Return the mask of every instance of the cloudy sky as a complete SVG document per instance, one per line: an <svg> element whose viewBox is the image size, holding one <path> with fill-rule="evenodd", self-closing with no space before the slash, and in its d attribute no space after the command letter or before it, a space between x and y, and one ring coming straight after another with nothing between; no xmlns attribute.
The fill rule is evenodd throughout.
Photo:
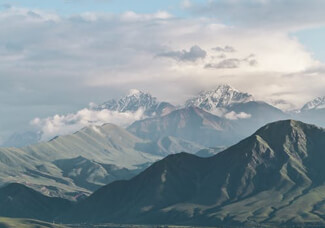
<svg viewBox="0 0 325 228"><path fill-rule="evenodd" d="M166 0L162 1L142 0L0 0L0 139L4 139L13 132L20 131L47 117L76 113L86 107L91 102L100 103L111 98L118 98L131 89L135 88L147 91L160 99L179 104L200 90L212 88L217 84L226 83L240 90L253 94L256 98L270 102L287 101L295 107L299 107L316 96L325 96L325 25L325 0Z"/></svg>

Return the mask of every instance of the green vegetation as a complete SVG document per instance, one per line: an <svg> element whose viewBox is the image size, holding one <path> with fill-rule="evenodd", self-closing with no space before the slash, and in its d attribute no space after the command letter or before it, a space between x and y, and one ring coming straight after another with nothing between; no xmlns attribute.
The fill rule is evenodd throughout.
<svg viewBox="0 0 325 228"><path fill-rule="evenodd" d="M61 225L57 225L44 222L36 220L26 219L20 219L6 218L0 217L0 228L68 228L65 226Z"/></svg>

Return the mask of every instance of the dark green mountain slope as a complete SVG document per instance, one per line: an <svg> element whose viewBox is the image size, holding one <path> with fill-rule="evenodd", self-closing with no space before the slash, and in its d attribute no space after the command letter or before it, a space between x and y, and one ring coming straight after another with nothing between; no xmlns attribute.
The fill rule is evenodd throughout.
<svg viewBox="0 0 325 228"><path fill-rule="evenodd" d="M19 218L30 218L51 221L71 207L72 203L70 201L59 198L55 198L47 197L23 185L19 184L10 184L0 189L0 216L6 217Z"/></svg>
<svg viewBox="0 0 325 228"><path fill-rule="evenodd" d="M169 156L161 161L157 162L142 173L129 181L118 181L103 187L70 211L63 219L67 221L138 223L218 225L246 225L266 223L281 225L288 224L325 224L325 130L312 125L308 125L301 122L288 120L277 122L267 125L248 138L220 153L210 158L202 158L183 153Z"/></svg>

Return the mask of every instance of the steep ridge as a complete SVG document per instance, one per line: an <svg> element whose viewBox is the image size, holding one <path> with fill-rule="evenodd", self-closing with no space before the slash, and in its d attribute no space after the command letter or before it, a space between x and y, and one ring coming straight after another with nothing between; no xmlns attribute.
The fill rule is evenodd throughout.
<svg viewBox="0 0 325 228"><path fill-rule="evenodd" d="M100 189L68 213L63 219L70 221L97 222L117 222L132 223L210 225L254 225L263 223L280 225L291 224L325 224L323 216L325 212L325 168L323 164L325 160L325 130L312 125L308 125L297 121L287 120L277 122L267 125L248 138L218 154L209 158L201 158L184 153L170 156L156 163L139 175L129 181L121 181L115 182Z"/></svg>

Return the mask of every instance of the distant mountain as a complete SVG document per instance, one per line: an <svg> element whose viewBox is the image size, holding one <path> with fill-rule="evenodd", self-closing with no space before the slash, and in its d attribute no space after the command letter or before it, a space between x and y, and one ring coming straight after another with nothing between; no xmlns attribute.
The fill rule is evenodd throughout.
<svg viewBox="0 0 325 228"><path fill-rule="evenodd" d="M160 102L154 97L147 93L134 89L129 91L128 95L117 100L112 99L98 106L94 107L95 110L103 110L105 109L113 111L124 112L132 112L143 111L145 115L150 117L153 116L159 116L167 114L176 108L169 103L165 102Z"/></svg>
<svg viewBox="0 0 325 228"><path fill-rule="evenodd" d="M300 112L294 114L294 117L303 121L308 122L314 124L316 124L320 126L325 127L325 97L319 97L305 104L300 111Z"/></svg>
<svg viewBox="0 0 325 228"><path fill-rule="evenodd" d="M156 143L158 148L157 150L160 154L165 156L182 152L186 152L194 154L195 153L203 148L205 148L205 146L199 144L194 142L175 137L169 136L165 136L167 137L160 138Z"/></svg>
<svg viewBox="0 0 325 228"><path fill-rule="evenodd" d="M193 153L206 147L183 139L172 137L164 137L160 138L155 141L145 140L137 137L126 130L115 125L110 124L106 124L102 126L92 126L84 128L70 135L56 137L48 142L44 142L20 148L0 148L0 185L13 182L25 184L49 196L58 196L74 200L78 200L89 194L100 187L116 180L129 179L137 174L154 162L170 154L186 151Z"/></svg>
<svg viewBox="0 0 325 228"><path fill-rule="evenodd" d="M23 185L19 184L10 184L0 189L0 214L2 217L23 218L30 218L51 221L59 215L65 212L70 208L72 204L70 201L59 198L55 198L47 197Z"/></svg>
<svg viewBox="0 0 325 228"><path fill-rule="evenodd" d="M226 149L226 147L216 147L212 148L208 148L197 151L195 154L196 155L200 157L206 158L207 157L211 157L217 154Z"/></svg>
<svg viewBox="0 0 325 228"><path fill-rule="evenodd" d="M196 156L184 153L172 155L154 164L139 175L128 181L118 181L105 186L83 201L62 217L64 221L75 222L105 222L143 224L173 224L218 226L232 225L252 227L260 225L285 226L296 225L303 226L314 225L323 226L325 222L324 214L325 210L325 129L291 120L285 120L266 125L249 137L237 144L210 158L200 158Z"/></svg>
<svg viewBox="0 0 325 228"><path fill-rule="evenodd" d="M195 106L193 107L198 107L206 111L215 113L221 111L217 110L221 108L226 108L231 105L240 103L244 103L252 101L254 101L254 97L250 94L241 92L235 89L228 85L218 85L215 90L205 91L201 91L198 96L190 99L186 101L185 106L188 107Z"/></svg>
<svg viewBox="0 0 325 228"><path fill-rule="evenodd" d="M257 129L269 123L276 121L287 119L291 117L290 115L271 105L262 101L250 101L250 102L234 104L228 107L228 112L236 114L241 113L245 113L249 118L238 118L233 120L238 126L237 130L243 135L247 136L253 133Z"/></svg>
<svg viewBox="0 0 325 228"><path fill-rule="evenodd" d="M147 93L134 89L130 90L129 94L123 97L118 100L112 99L107 101L102 104L97 106L91 107L92 110L98 110L96 111L107 110L114 111L123 113L128 112L132 113L139 112L139 115L144 115L140 118L145 118L149 117L166 115L177 108L171 104L167 102L161 102L157 100L157 98L148 93ZM27 131L25 132L15 133L8 138L1 146L4 147L22 147L30 145L35 144L41 141L42 136L42 132L32 131Z"/></svg>
<svg viewBox="0 0 325 228"><path fill-rule="evenodd" d="M57 160L53 162L57 167L63 171L62 175L65 177L71 178L76 185L92 191L96 190L100 187L116 180L128 179L134 176L140 172L140 170L130 170L125 168L121 168L113 164L102 164L98 162L92 161L81 156L77 157L77 158Z"/></svg>
<svg viewBox="0 0 325 228"><path fill-rule="evenodd" d="M43 161L54 161L60 159L68 159L80 156L94 161L108 164L112 163L117 166L132 169L137 168L138 165L149 162L153 162L161 158L160 156L152 155L156 152L149 148L145 151L137 150L138 145L149 144L152 142L138 138L122 128L112 124L106 124L102 126L94 126L86 127L70 135L60 136L56 137L48 142L43 142L38 144L25 147L23 149L33 156Z"/></svg>
<svg viewBox="0 0 325 228"><path fill-rule="evenodd" d="M224 145L229 145L241 139L241 135L236 132L236 124L231 121L214 115L196 107L189 107L174 111L167 115L160 117L150 118L134 122L131 126L127 128L128 131L142 138L149 139L154 141L164 137L170 136L189 141L209 147Z"/></svg>
<svg viewBox="0 0 325 228"><path fill-rule="evenodd" d="M325 96L323 97L318 97L311 101L307 103L302 107L301 111L305 111L319 109L325 109Z"/></svg>
<svg viewBox="0 0 325 228"><path fill-rule="evenodd" d="M41 138L42 133L41 132L31 131L25 131L27 132L15 133L13 134L0 146L5 147L22 147L28 145L34 144L39 142Z"/></svg>
<svg viewBox="0 0 325 228"><path fill-rule="evenodd" d="M254 97L247 93L238 91L238 90L228 85L218 85L215 90L206 91L202 91L198 96L186 101L186 107L198 107L208 112L226 119L232 120L237 127L237 133L245 137L251 134L257 129L268 123L289 118L290 115L275 107L263 101L256 101Z"/></svg>
<svg viewBox="0 0 325 228"><path fill-rule="evenodd" d="M157 147L152 142L138 138L122 128L111 124L107 124L102 126L93 126L87 127L71 135L61 136L55 138L48 142L44 142L29 146L20 148L0 148L0 184L4 184L12 182L22 183L30 186L38 190L47 195L69 198L74 198L80 195L88 194L99 187L118 179L127 179L143 170L150 164L164 157L157 154ZM145 147L145 151L140 149Z"/></svg>

